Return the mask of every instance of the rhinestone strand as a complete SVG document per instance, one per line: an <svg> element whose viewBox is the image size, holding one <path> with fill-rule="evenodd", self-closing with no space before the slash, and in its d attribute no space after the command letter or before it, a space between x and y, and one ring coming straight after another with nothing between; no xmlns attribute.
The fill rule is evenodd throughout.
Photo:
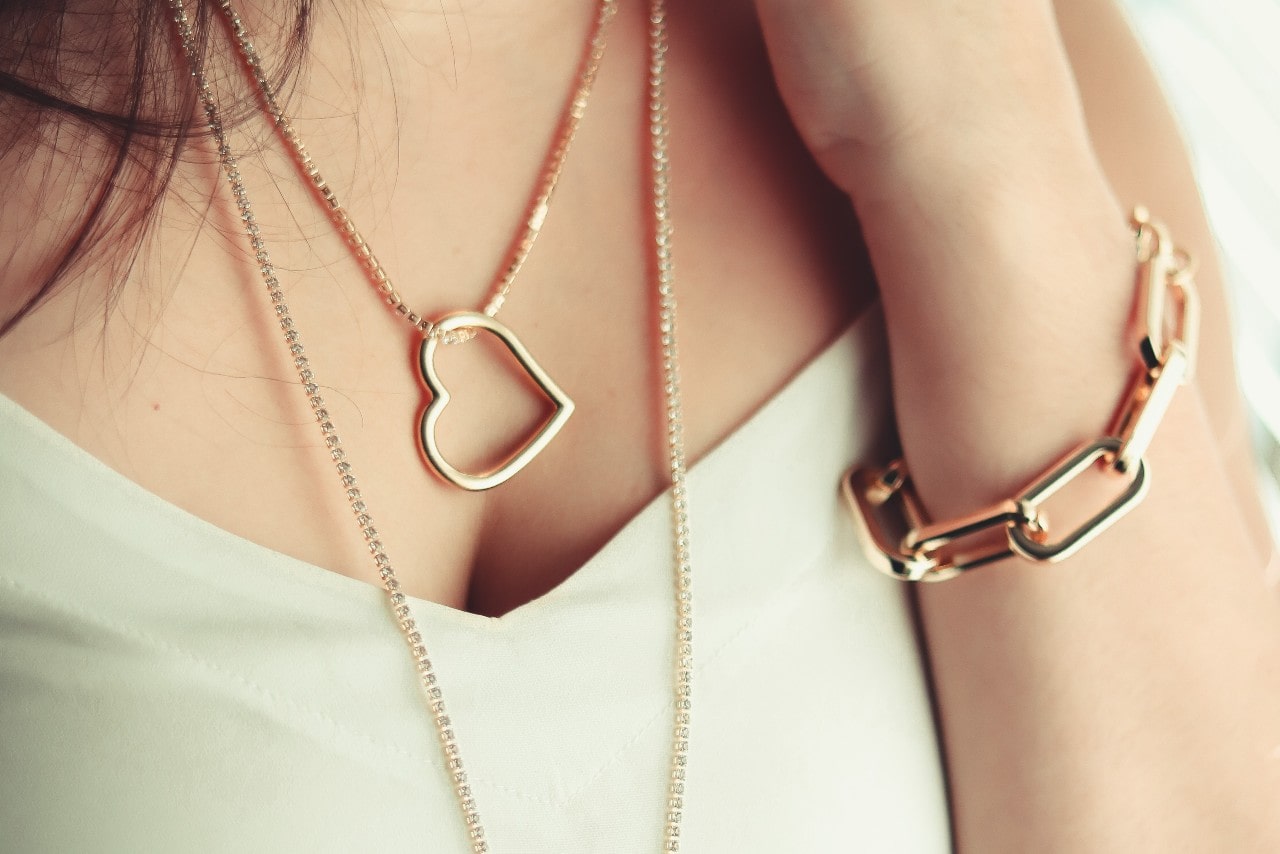
<svg viewBox="0 0 1280 854"><path fill-rule="evenodd" d="M665 0L651 0L649 10L648 118L651 159L654 252L671 487L674 581L676 596L673 736L664 845L666 852L680 851L680 833L685 807L685 793L692 705L693 649L693 587L681 387L677 343L676 307L669 192L669 119L665 85L668 39Z"/></svg>
<svg viewBox="0 0 1280 854"><path fill-rule="evenodd" d="M219 0L219 5L230 27L241 56L254 80L267 110L309 182L325 201L330 217L362 265L379 295L395 314L426 335L433 335L434 323L407 305L331 187L320 173L304 142L279 104L247 28L229 0ZM505 268L492 284L490 297L481 311L494 318L502 307L540 232L580 122L585 112L605 51L608 26L617 12L617 0L601 0L578 74L578 82L559 123L557 139L547 159L523 228L509 251ZM449 344L474 338L474 330L459 330L441 338Z"/></svg>
<svg viewBox="0 0 1280 854"><path fill-rule="evenodd" d="M377 570L393 614L409 648L421 686L437 730L447 772L450 777L470 839L473 854L486 854L489 848L435 671L423 639L363 497L353 470L327 410L261 234L235 157L228 143L219 110L196 47L194 35L181 0L170 0L179 35L217 151L220 163L226 175L258 268L264 281L300 381L314 415L356 521Z"/></svg>

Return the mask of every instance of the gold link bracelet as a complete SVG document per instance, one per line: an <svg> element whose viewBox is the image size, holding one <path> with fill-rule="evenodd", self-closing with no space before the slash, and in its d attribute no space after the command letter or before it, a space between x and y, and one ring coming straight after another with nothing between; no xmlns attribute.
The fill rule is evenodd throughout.
<svg viewBox="0 0 1280 854"><path fill-rule="evenodd" d="M1016 555L1037 562L1056 562L1071 556L1137 505L1146 495L1149 482L1145 453L1178 387L1189 384L1194 374L1199 322L1199 301L1193 278L1196 263L1188 253L1176 248L1164 225L1152 219L1145 207L1137 206L1131 219L1137 246L1135 338L1140 368L1108 433L1077 447L1013 497L964 517L939 523L929 522L902 458L882 467L854 467L842 478L842 489L869 560L877 569L903 581L940 581ZM1125 480L1122 491L1087 520L1065 533L1050 530L1043 504L1092 468ZM993 539L992 532L1003 532L1003 539Z"/></svg>

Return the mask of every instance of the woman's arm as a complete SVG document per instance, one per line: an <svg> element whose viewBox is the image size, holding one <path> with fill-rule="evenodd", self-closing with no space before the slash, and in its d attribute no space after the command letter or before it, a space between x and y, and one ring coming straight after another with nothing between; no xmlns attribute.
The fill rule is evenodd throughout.
<svg viewBox="0 0 1280 854"><path fill-rule="evenodd" d="M1179 393L1148 455L1153 489L1145 502L1097 541L1060 566L1008 563L919 590L948 761L958 845L961 851L1280 851L1280 602L1263 580L1270 546L1252 488L1220 286L1211 244L1184 154L1155 84L1120 16L1108 0L1071 0L1055 14L1049 2L1004 1L792 3L758 0L779 81L798 124L831 177L854 198L882 289L889 329L900 436L917 485L935 519L958 515L1010 496L1068 449L1104 431L1126 386L1134 359L1126 332L1133 296L1133 249L1124 218L1128 204L1145 202L1202 261L1198 281L1207 306L1197 384Z"/></svg>

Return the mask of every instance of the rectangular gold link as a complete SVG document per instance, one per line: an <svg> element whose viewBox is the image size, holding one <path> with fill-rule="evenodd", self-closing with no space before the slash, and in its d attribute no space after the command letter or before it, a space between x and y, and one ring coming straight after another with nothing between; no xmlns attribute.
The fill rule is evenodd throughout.
<svg viewBox="0 0 1280 854"><path fill-rule="evenodd" d="M1166 363L1138 379L1131 394L1129 402L1117 423L1115 434L1122 444L1113 464L1117 471L1130 472L1145 454L1178 388L1183 384L1188 368L1188 359L1182 344L1174 342Z"/></svg>

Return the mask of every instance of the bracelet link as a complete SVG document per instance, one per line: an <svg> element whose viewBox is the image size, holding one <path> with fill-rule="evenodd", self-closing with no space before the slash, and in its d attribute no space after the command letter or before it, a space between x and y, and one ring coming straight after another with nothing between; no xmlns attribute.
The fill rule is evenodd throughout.
<svg viewBox="0 0 1280 854"><path fill-rule="evenodd" d="M1178 387L1186 384L1190 369L1190 358L1181 343L1175 343L1165 363L1139 376L1117 421L1113 433L1122 442L1111 464L1118 473L1130 472L1136 464L1140 464L1169 406Z"/></svg>
<svg viewBox="0 0 1280 854"><path fill-rule="evenodd" d="M867 558L876 569L892 577L905 581L938 581L953 577L963 570L941 566L937 560L904 550L902 545L907 534L918 525L920 504L915 499L903 461L899 460L881 469L866 467L851 469L842 480L842 492L852 511L852 517Z"/></svg>
<svg viewBox="0 0 1280 854"><path fill-rule="evenodd" d="M906 581L940 581L1016 555L1040 562L1058 562L1073 555L1144 499L1149 486L1146 464L1141 458L1130 471L1126 487L1103 508L1064 535L1052 539L1043 504L1099 463L1109 472L1125 444L1121 439L1109 436L1080 446L1012 499L1004 500L982 511L944 523L928 523L903 461L899 460L882 469L861 467L849 470L842 482L842 490L852 510L868 559L880 571ZM998 530L1005 536L996 541L987 535Z"/></svg>
<svg viewBox="0 0 1280 854"><path fill-rule="evenodd" d="M1016 525L1025 525L1029 530L1038 531L1044 527L1035 509L1012 500L1006 500L979 512L943 524L929 524L912 528L902 539L902 549L916 555L937 560L943 564L966 570L1010 556L1011 552L1007 546L995 547L991 544L978 543L973 546L977 551L971 552L956 546L993 530L1002 531Z"/></svg>
<svg viewBox="0 0 1280 854"><path fill-rule="evenodd" d="M1144 498L1149 487L1145 462L1139 458L1125 489L1099 511L1065 535L1051 541L1046 527L1039 531L1030 530L1020 524L1009 528L1009 543L1014 552L1033 561L1054 562L1068 558L1123 516ZM1099 462L1108 463L1122 450L1123 442L1115 437L1104 437L1079 447L1023 491L1014 500L1028 516L1041 517L1042 504Z"/></svg>
<svg viewBox="0 0 1280 854"><path fill-rule="evenodd" d="M1200 306L1193 280L1196 262L1189 254L1176 248L1164 225L1152 220L1146 207L1137 206L1129 222L1134 229L1138 255L1137 270L1137 315L1136 330L1140 357L1147 370L1154 371L1168 361L1175 346L1181 344L1188 358L1186 383L1194 378L1194 356L1197 351ZM1173 309L1172 336L1167 328L1170 301Z"/></svg>
<svg viewBox="0 0 1280 854"><path fill-rule="evenodd" d="M1039 562L1056 562L1070 557L1141 502L1150 487L1144 456L1178 388L1191 382L1195 370L1200 308L1193 276L1196 264L1189 254L1176 248L1165 227L1139 205L1131 218L1137 249L1135 333L1140 367L1108 435L1080 445L1017 495L971 515L941 523L930 522L901 458L883 468L855 467L846 473L841 487L869 561L880 571L904 581L942 581L984 565L1016 556ZM1052 537L1044 504L1091 468L1125 479L1124 487L1098 511L1065 534Z"/></svg>

